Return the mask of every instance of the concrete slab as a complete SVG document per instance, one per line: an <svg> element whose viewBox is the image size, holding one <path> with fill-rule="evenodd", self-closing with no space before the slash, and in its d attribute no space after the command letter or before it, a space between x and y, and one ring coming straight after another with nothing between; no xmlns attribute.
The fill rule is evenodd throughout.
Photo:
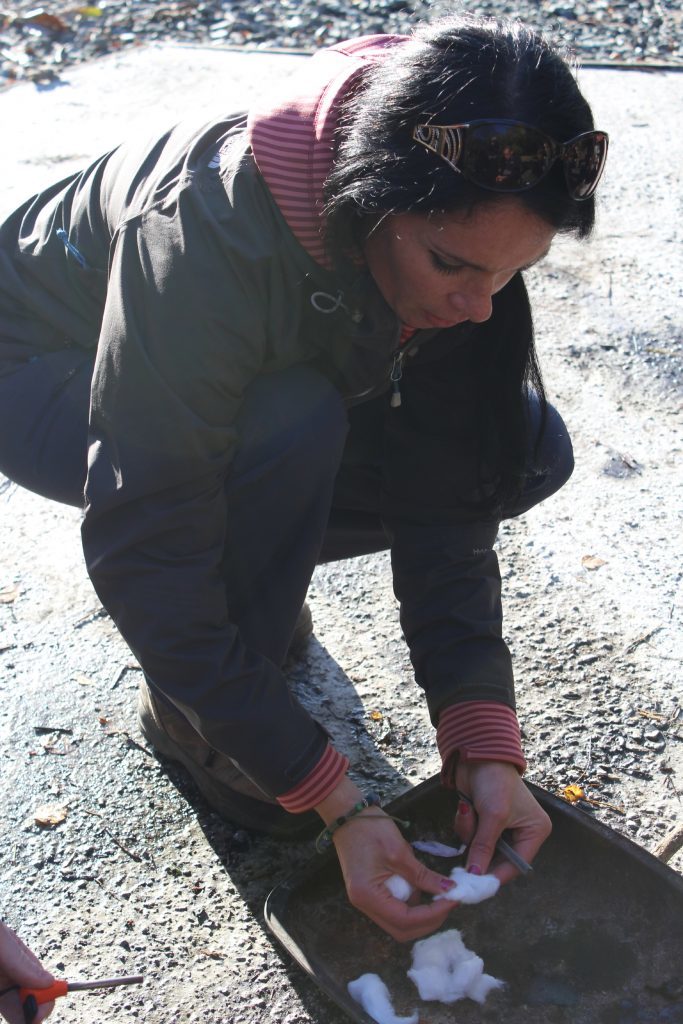
<svg viewBox="0 0 683 1024"><path fill-rule="evenodd" d="M673 826L680 811L682 756L676 733L681 643L680 550L680 392L682 252L680 174L683 140L677 126L683 99L683 75L586 69L579 78L612 142L595 239L588 245L563 240L528 280L536 311L538 342L551 396L565 415L575 441L577 468L573 481L555 498L501 530L499 545L506 595L508 635L517 665L518 700L533 781L552 789L583 779L603 820L647 847ZM1 847L0 900L26 939L53 966L62 960L73 978L143 969L150 979L145 992L98 996L99 1017L124 1024L133 1016L154 1024L234 1021L341 1024L341 1017L275 951L259 925L264 894L308 851L254 840L244 853L173 772L169 778L135 743L134 702L138 678L130 655L99 609L81 561L78 513L9 486L0 491L0 737L8 795L0 809L5 840ZM132 131L202 112L237 110L296 68L305 57L154 45L67 71L63 84L45 90L23 84L0 94L0 126L6 143L0 150L0 215L38 188L76 169ZM318 639L292 683L358 766L358 778L382 779L386 797L434 773L439 766L433 735L401 641L386 555L320 569L311 588ZM33 806L50 798L69 802L69 819L56 833L41 833L31 822ZM47 721L72 728L63 748L46 750L34 727ZM63 1020L86 1024L93 1003L70 1000L60 1007ZM134 860L111 840L112 833L142 859ZM605 563L590 571L582 561L596 555Z"/></svg>
<svg viewBox="0 0 683 1024"><path fill-rule="evenodd" d="M237 111L247 106L250 97L262 95L280 75L290 74L305 57L177 45L151 45L68 69L59 82L42 88L23 83L0 93L0 122L4 139L13 142L0 150L0 179L3 183L0 211L10 209L17 201L61 175L77 170L85 161L110 148L129 133L174 123L188 116Z"/></svg>

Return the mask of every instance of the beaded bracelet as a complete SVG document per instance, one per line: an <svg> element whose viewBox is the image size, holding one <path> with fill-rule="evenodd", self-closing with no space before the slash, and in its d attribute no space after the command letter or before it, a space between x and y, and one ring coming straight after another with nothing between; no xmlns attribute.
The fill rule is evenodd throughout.
<svg viewBox="0 0 683 1024"><path fill-rule="evenodd" d="M345 814L337 818L321 831L315 842L316 852L321 853L328 849L331 844L333 835L341 826L367 808L380 805L380 798L374 793L368 793Z"/></svg>

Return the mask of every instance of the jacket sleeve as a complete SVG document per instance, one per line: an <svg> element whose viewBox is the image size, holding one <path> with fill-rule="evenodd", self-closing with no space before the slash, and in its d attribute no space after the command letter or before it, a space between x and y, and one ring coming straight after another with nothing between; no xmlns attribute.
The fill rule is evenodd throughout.
<svg viewBox="0 0 683 1024"><path fill-rule="evenodd" d="M392 562L395 592L401 606L401 624L409 647L417 683L425 689L432 722L438 726L440 713L451 704L473 701L492 701L504 704L514 710L514 689L510 654L502 635L502 617L499 571L493 545L497 531L495 523L465 523L454 525L416 523L392 517L387 523L392 545Z"/></svg>
<svg viewBox="0 0 683 1024"><path fill-rule="evenodd" d="M460 341L456 338L436 339L440 351L429 353L431 341L424 345L424 359L405 357L401 407L387 412L384 490L385 525L391 539L394 588L401 607L401 620L418 684L425 689L431 717L435 726L446 708L463 707L463 712L471 713L470 702L493 702L510 710L505 719L514 719L514 686L510 653L502 635L501 581L494 545L499 523L496 513L483 514L477 510L479 475L476 421L481 401L471 373L471 347L485 345L494 332L505 332L513 314L532 330L524 283L518 278L497 298L491 323L473 329Z"/></svg>
<svg viewBox="0 0 683 1024"><path fill-rule="evenodd" d="M317 765L327 746L327 735L290 695L280 668L244 645L229 616L219 569L226 537L226 515L223 480L236 444L234 421L244 389L263 366L267 342L266 312L267 270L238 259L210 224L197 224L192 238L185 235L177 211L154 209L125 225L114 238L108 289L93 382L86 505L82 534L87 566L96 591L149 678L179 708L212 746L229 754L265 790L275 796L292 789Z"/></svg>

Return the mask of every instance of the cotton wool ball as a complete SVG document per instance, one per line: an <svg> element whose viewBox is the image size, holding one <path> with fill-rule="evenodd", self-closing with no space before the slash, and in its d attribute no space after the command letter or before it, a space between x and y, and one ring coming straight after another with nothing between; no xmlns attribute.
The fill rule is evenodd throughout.
<svg viewBox="0 0 683 1024"><path fill-rule="evenodd" d="M384 883L394 897L399 900L405 902L409 899L415 889L406 879L396 874L389 877Z"/></svg>
<svg viewBox="0 0 683 1024"><path fill-rule="evenodd" d="M467 997L482 1004L492 989L503 987L503 982L483 973L483 960L466 947L458 930L452 929L415 943L412 953L413 967L406 973L416 986L421 999L428 1001L438 1001L448 1004Z"/></svg>
<svg viewBox="0 0 683 1024"><path fill-rule="evenodd" d="M412 1015L402 1017L395 1015L387 986L377 974L367 973L348 983L347 988L353 999L361 1004L370 1017L379 1024L419 1024L419 1015L416 1010Z"/></svg>
<svg viewBox="0 0 683 1024"><path fill-rule="evenodd" d="M421 999L428 1001L438 1001L449 1004L462 999L468 995L470 987L476 983L483 973L483 961L472 952L466 948L457 929L422 940L426 944L413 959L413 966L408 972L408 976L416 985Z"/></svg>
<svg viewBox="0 0 683 1024"><path fill-rule="evenodd" d="M412 947L412 967L420 969L432 967L442 969L446 959L455 960L465 957L468 952L460 932L456 929L451 929L418 941Z"/></svg>
<svg viewBox="0 0 683 1024"><path fill-rule="evenodd" d="M456 884L445 893L437 895L435 899L447 899L464 904L475 904L490 898L496 894L500 886L500 880L495 876L490 874L479 876L468 873L463 867L455 867L449 876Z"/></svg>
<svg viewBox="0 0 683 1024"><path fill-rule="evenodd" d="M467 849L466 843L457 848L443 844L437 841L429 840L425 841L415 841L411 844L416 850L441 857L448 857L448 858L461 856Z"/></svg>
<svg viewBox="0 0 683 1024"><path fill-rule="evenodd" d="M503 981L483 972L480 977L473 982L469 988L468 993L469 998L481 1004L484 1003L489 993L494 990L504 988L505 984Z"/></svg>
<svg viewBox="0 0 683 1024"><path fill-rule="evenodd" d="M483 960L468 950L465 957L453 966L447 988L448 998L443 1001L452 1002L467 997L472 989L483 975Z"/></svg>

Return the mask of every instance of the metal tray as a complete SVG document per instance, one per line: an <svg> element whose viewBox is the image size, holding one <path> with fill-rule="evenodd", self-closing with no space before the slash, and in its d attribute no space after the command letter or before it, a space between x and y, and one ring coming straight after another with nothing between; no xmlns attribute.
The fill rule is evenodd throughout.
<svg viewBox="0 0 683 1024"><path fill-rule="evenodd" d="M378 973L389 987L395 1012L403 1016L419 1008L421 1022L444 1024L498 1021L507 1024L683 1024L683 878L654 857L583 812L533 785L528 787L553 820L553 833L535 860L533 876L505 886L495 898L477 906L457 908L444 928L460 928L466 945L483 958L486 972L506 981L506 989L492 993L483 1007L467 999L451 1005L420 1001L413 983L407 978L412 944L399 944L349 905L333 850L316 857L270 893L264 906L268 927L296 961L354 1022L371 1024L371 1019L347 993L347 982L366 972ZM409 838L431 838L452 844L453 794L444 790L436 776L395 800L388 810L412 822ZM458 862L425 856L426 863L445 872Z"/></svg>

